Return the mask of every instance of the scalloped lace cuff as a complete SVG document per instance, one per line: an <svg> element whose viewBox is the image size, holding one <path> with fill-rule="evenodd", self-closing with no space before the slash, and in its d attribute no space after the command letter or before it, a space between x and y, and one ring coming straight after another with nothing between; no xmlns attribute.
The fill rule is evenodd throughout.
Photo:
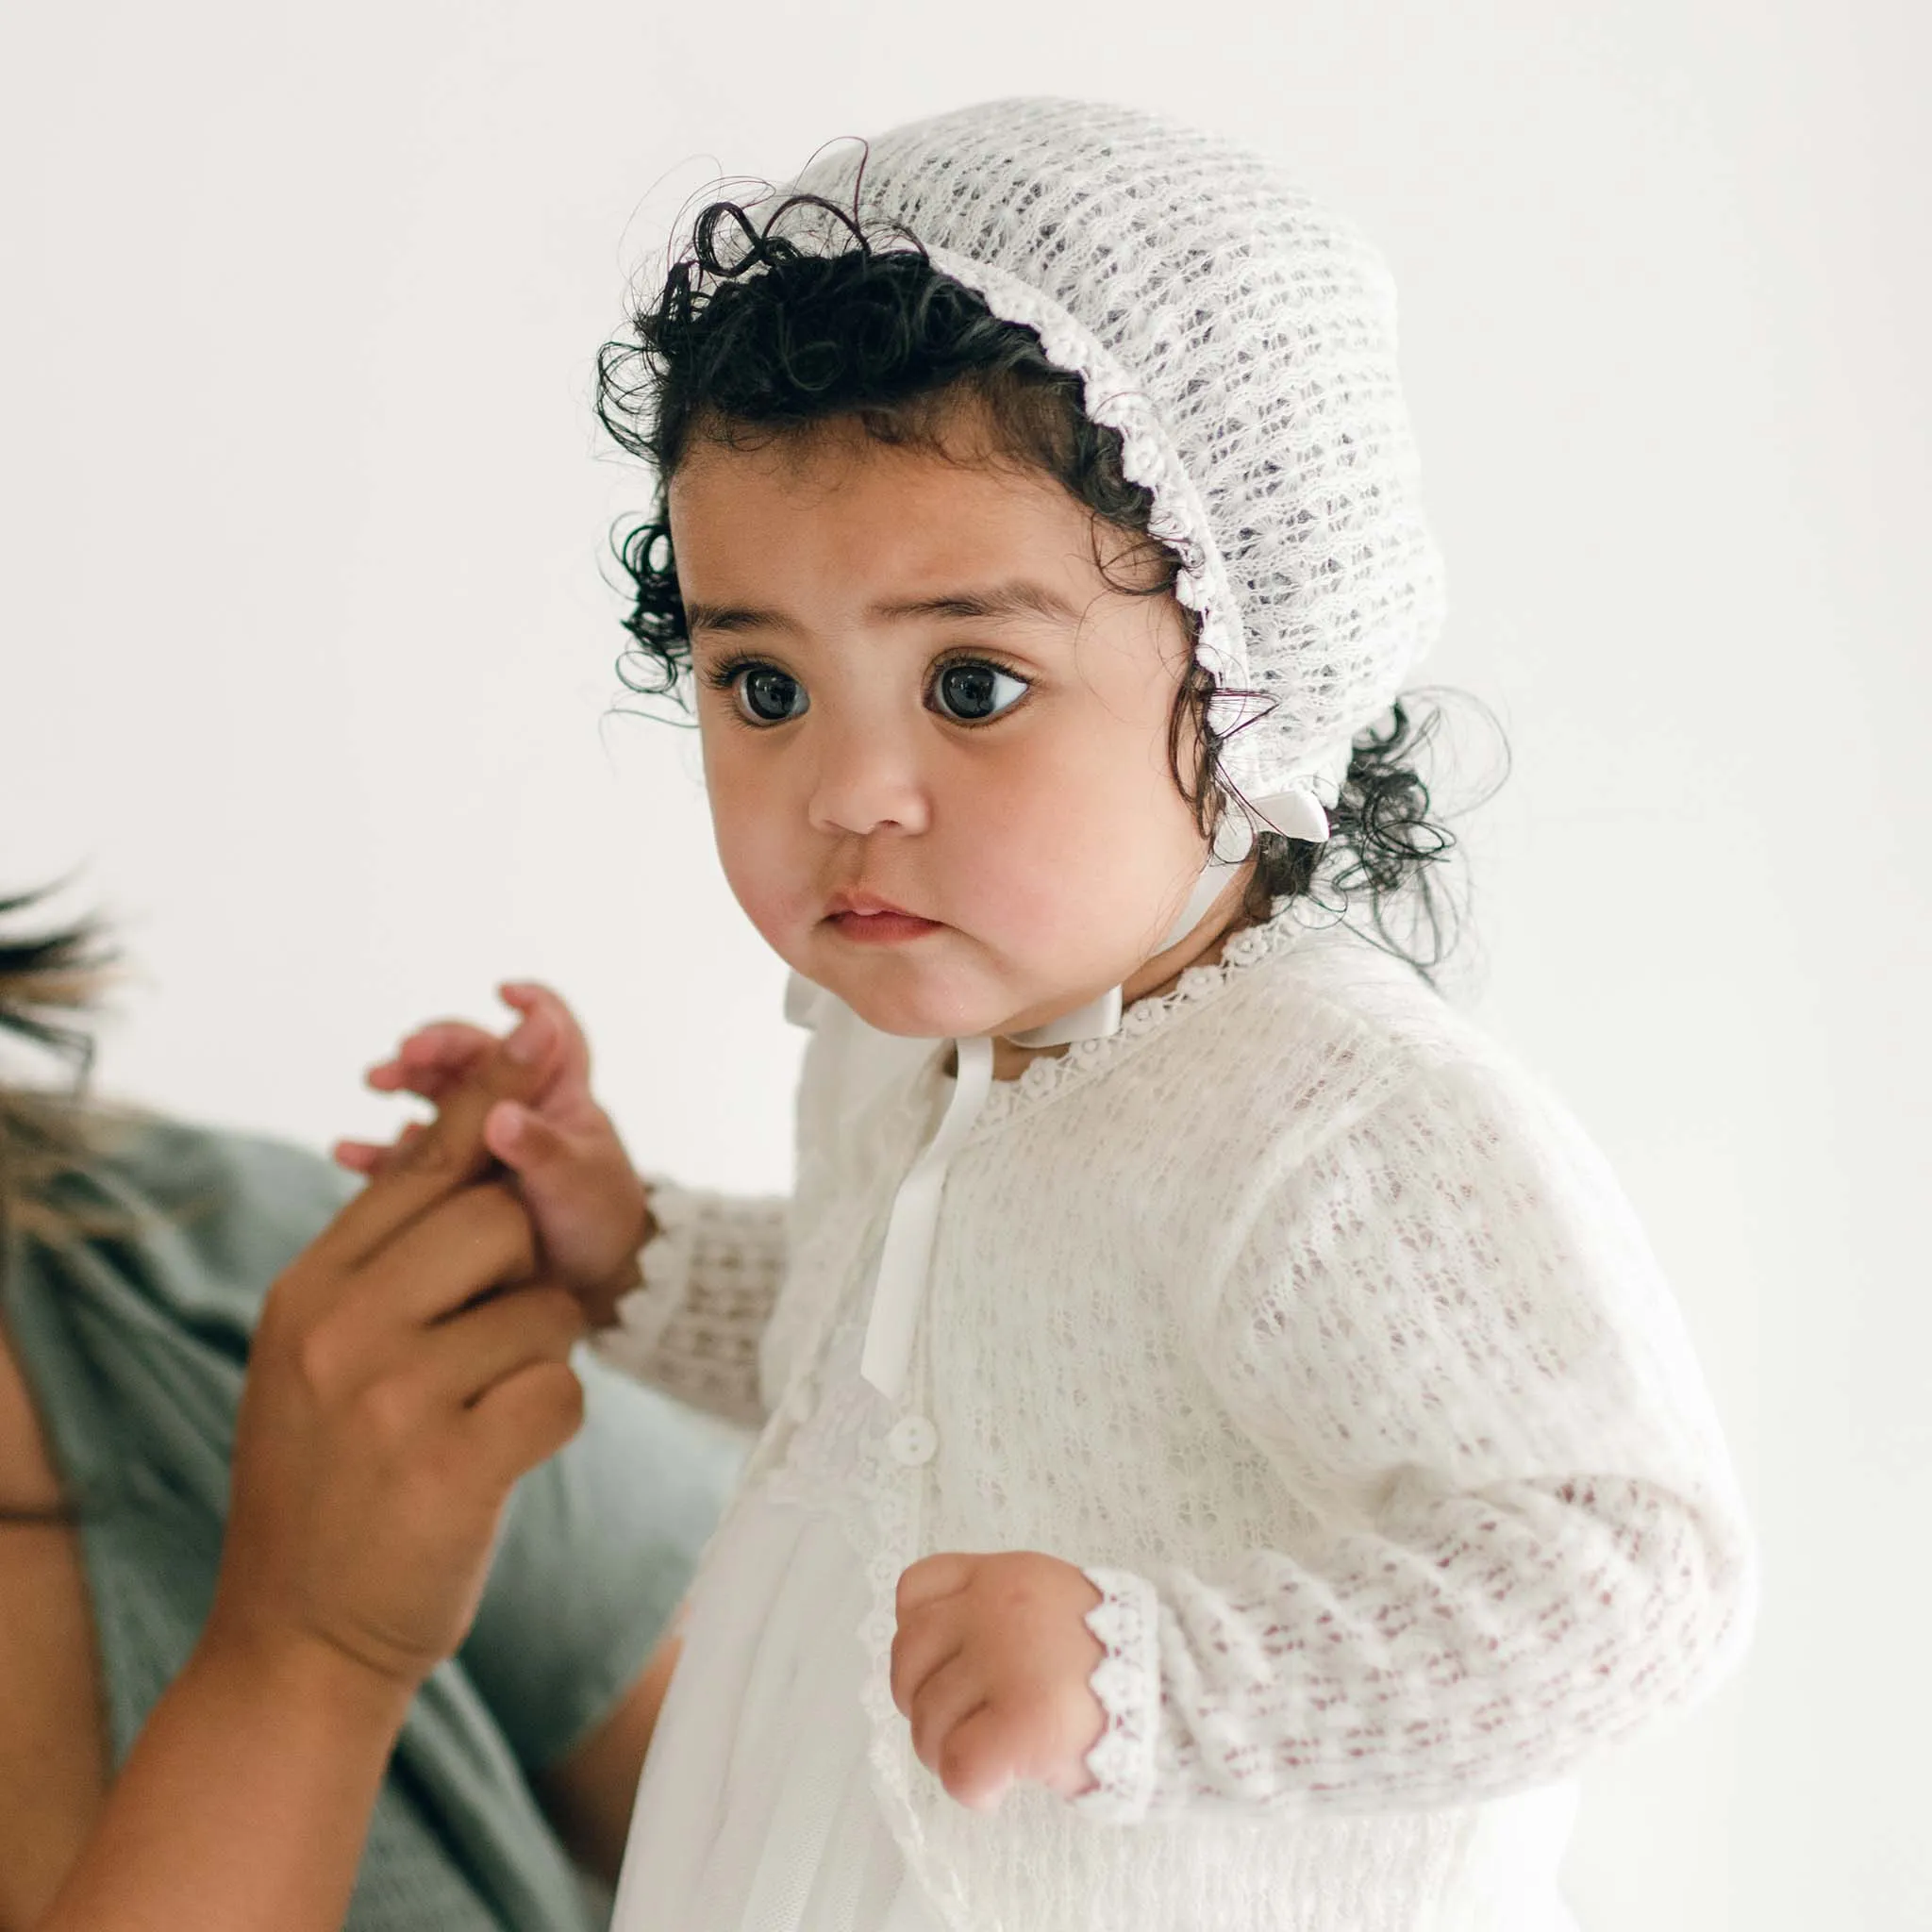
<svg viewBox="0 0 1932 1932"><path fill-rule="evenodd" d="M656 1231L639 1254L642 1284L623 1296L615 1306L615 1324L591 1336L591 1347L600 1357L633 1375L644 1374L666 1326L687 1301L706 1200L699 1192L645 1176Z"/></svg>
<svg viewBox="0 0 1932 1932"><path fill-rule="evenodd" d="M1158 1601L1153 1583L1132 1573L1096 1568L1082 1572L1101 1593L1102 1601L1084 1619L1106 1651L1089 1681L1107 1716L1106 1728L1085 1760L1096 1787L1071 1802L1075 1809L1101 1821L1126 1824L1145 1818L1153 1794L1161 1700L1158 1642Z"/></svg>

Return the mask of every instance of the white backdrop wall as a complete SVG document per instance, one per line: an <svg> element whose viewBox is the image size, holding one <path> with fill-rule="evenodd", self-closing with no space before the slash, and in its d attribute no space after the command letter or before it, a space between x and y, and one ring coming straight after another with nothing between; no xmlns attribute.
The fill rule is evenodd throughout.
<svg viewBox="0 0 1932 1932"><path fill-rule="evenodd" d="M1463 995L1561 1088L1620 1167L1681 1291L1762 1526L1769 1594L1753 1663L1716 1701L1594 1777L1570 1884L1593 1932L1790 1932L1932 1924L1924 1629L1931 1330L1918 1216L1926 1155L1928 882L1920 829L1926 657L1928 150L1921 8L1806 0L1465 1L988 1L961 11L841 1L654 8L605 0L341 0L333 7L98 4L10 9L0 44L6 569L0 593L0 890L74 872L70 900L112 913L131 965L100 1062L109 1091L314 1142L386 1121L357 1072L415 1018L487 1010L496 976L549 974L579 1003L637 1157L728 1187L782 1186L794 1041L776 1016L780 971L735 914L715 868L688 741L613 712L616 600L600 577L607 527L643 490L591 430L591 359L676 201L714 172L785 173L821 142L996 92L1076 92L1166 107L1274 150L1389 249L1404 291L1407 371L1452 576L1453 624L1433 675L1486 697L1514 741L1515 775L1469 830L1480 923Z"/></svg>

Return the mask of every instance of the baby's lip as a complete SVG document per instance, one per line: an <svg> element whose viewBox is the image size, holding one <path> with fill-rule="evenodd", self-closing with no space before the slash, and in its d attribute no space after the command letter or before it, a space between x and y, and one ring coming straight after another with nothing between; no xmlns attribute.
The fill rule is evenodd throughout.
<svg viewBox="0 0 1932 1932"><path fill-rule="evenodd" d="M865 917L891 915L920 920L924 917L875 894L849 889L841 889L831 895L827 903L825 917L836 918L848 913Z"/></svg>

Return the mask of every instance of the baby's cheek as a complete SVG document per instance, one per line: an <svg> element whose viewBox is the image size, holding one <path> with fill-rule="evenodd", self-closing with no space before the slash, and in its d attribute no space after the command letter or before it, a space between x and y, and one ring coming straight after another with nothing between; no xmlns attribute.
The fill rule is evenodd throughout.
<svg viewBox="0 0 1932 1932"><path fill-rule="evenodd" d="M1048 759L1041 766L1012 757L948 788L939 800L926 863L943 892L952 922L1022 956L1054 944L1066 919L1070 895L1078 896L1077 854L1085 841L1082 802L1070 793Z"/></svg>
<svg viewBox="0 0 1932 1932"><path fill-rule="evenodd" d="M1153 917L1135 903L1141 889L1111 838L1088 839L1062 810L1058 830L1036 838L1017 837L974 852L958 867L953 887L972 907L960 923L990 945L1025 982L1018 991L1030 998L1058 988L1097 985L1105 975L1139 962L1141 939Z"/></svg>
<svg viewBox="0 0 1932 1932"><path fill-rule="evenodd" d="M1060 949L1062 927L1067 919L1067 878L1061 856L1049 850L1034 851L995 827L983 837L948 841L951 847L935 869L947 921L1015 963L1035 961Z"/></svg>
<svg viewBox="0 0 1932 1932"><path fill-rule="evenodd" d="M791 849L769 826L738 811L714 810L714 827L721 863L735 898L759 934L782 958L795 955L803 931L815 918L810 870L805 856Z"/></svg>

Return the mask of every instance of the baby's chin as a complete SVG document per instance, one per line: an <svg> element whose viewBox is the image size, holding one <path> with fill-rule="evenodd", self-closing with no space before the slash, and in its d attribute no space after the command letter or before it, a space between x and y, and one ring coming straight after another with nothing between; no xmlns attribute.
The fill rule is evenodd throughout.
<svg viewBox="0 0 1932 1932"><path fill-rule="evenodd" d="M869 1026L881 1033L911 1039L939 1039L1003 1034L1023 1023L1013 990L984 982L981 975L929 969L907 959L851 962L821 955L798 969L838 998Z"/></svg>
<svg viewBox="0 0 1932 1932"><path fill-rule="evenodd" d="M886 991L875 985L846 987L830 983L827 988L868 1025L879 1033L912 1039L944 1039L1001 1032L1004 1007L990 1009L992 1017L984 1017L973 1007L937 998L923 998L915 993Z"/></svg>

